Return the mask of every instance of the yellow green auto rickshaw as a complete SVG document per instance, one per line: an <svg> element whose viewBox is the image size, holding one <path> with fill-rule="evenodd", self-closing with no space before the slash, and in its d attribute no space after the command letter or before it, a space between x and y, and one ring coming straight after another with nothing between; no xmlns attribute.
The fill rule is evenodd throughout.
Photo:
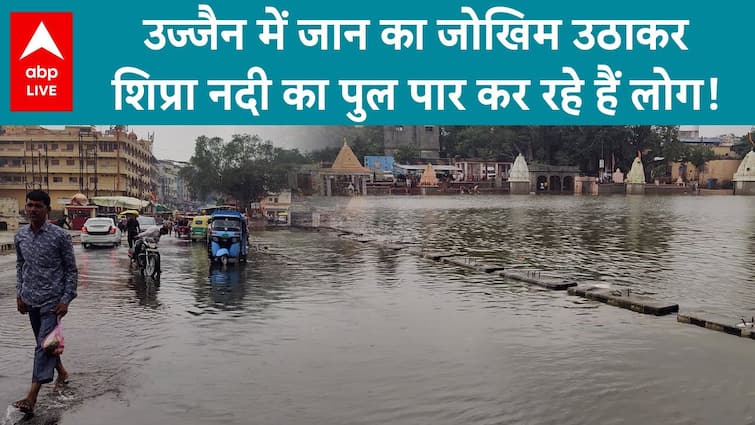
<svg viewBox="0 0 755 425"><path fill-rule="evenodd" d="M192 242L197 241L202 241L206 242L207 235L207 231L209 224L211 216L207 215L200 215L193 217L190 226L190 238Z"/></svg>

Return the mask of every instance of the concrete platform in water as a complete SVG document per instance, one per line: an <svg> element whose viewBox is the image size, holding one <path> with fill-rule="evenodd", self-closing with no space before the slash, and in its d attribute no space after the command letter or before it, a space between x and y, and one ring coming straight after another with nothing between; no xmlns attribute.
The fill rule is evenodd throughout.
<svg viewBox="0 0 755 425"><path fill-rule="evenodd" d="M593 286L578 286L567 289L569 294L579 296L645 314L650 314L658 316L665 315L679 311L678 304L656 300L646 296L633 294L615 289L598 288Z"/></svg>
<svg viewBox="0 0 755 425"><path fill-rule="evenodd" d="M565 280L556 276L547 275L543 275L539 272L527 271L500 271L499 275L506 278L532 284L552 290L566 290L571 287L577 286L577 283Z"/></svg>
<svg viewBox="0 0 755 425"><path fill-rule="evenodd" d="M380 247L397 251L406 248L403 244L395 242L382 241L378 241L376 242Z"/></svg>
<svg viewBox="0 0 755 425"><path fill-rule="evenodd" d="M422 252L421 255L424 258L431 259L435 261L439 261L444 258L447 257L451 257L460 255L458 253L442 252Z"/></svg>
<svg viewBox="0 0 755 425"><path fill-rule="evenodd" d="M488 273L504 269L505 268L501 265L483 263L474 258L457 256L450 257L444 257L439 260L443 262L449 264L454 265L473 270Z"/></svg>
<svg viewBox="0 0 755 425"><path fill-rule="evenodd" d="M755 339L755 330L753 327L752 318L748 321L741 319L738 321L733 318L727 318L703 312L691 312L687 313L679 313L677 316L677 322L686 323L737 336Z"/></svg>

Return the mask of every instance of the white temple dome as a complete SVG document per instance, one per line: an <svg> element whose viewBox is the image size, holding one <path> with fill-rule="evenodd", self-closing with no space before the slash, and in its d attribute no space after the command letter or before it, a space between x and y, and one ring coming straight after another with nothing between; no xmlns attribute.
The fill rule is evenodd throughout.
<svg viewBox="0 0 755 425"><path fill-rule="evenodd" d="M750 151L744 158L740 164L736 172L733 177L732 181L755 181L755 151Z"/></svg>
<svg viewBox="0 0 755 425"><path fill-rule="evenodd" d="M516 158L509 173L509 182L529 182L530 180L529 172L527 164L521 152Z"/></svg>
<svg viewBox="0 0 755 425"><path fill-rule="evenodd" d="M646 183L645 179L644 168L641 160L639 156L634 159L631 169L626 177L626 183L642 184Z"/></svg>

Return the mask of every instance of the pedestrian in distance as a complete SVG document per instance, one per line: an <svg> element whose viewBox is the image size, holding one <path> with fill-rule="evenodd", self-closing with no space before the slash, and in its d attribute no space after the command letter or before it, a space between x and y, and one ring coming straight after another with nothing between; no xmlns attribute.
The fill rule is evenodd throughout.
<svg viewBox="0 0 755 425"><path fill-rule="evenodd" d="M29 224L21 228L15 235L14 242L17 255L17 310L22 314L28 314L36 341L31 387L26 397L12 404L27 415L33 413L42 384L53 382L54 374L57 370L56 388L60 388L67 383L69 373L63 366L59 353L43 349L43 342L67 313L69 304L77 295L77 284L78 274L71 236L65 229L48 222L50 209L50 196L42 190L33 190L26 195L25 213L29 220Z"/></svg>

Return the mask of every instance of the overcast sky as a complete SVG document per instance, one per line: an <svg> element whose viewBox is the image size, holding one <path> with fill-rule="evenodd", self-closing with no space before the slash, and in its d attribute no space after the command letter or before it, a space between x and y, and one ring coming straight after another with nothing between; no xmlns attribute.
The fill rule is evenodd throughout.
<svg viewBox="0 0 755 425"><path fill-rule="evenodd" d="M220 137L227 141L231 139L233 134L245 134L258 135L265 140L271 140L275 146L287 148L298 148L303 151L308 151L323 148L327 142L319 130L322 127L292 126L156 126L132 126L128 128L142 138L147 138L149 133L154 133L155 137L154 154L159 159L168 159L186 161L192 156L195 139L202 135L210 137ZM715 136L732 133L736 135L743 135L750 131L751 126L747 125L740 126L700 126L700 132L702 136ZM681 126L682 130L695 128L692 126ZM98 126L103 130L107 127Z"/></svg>

